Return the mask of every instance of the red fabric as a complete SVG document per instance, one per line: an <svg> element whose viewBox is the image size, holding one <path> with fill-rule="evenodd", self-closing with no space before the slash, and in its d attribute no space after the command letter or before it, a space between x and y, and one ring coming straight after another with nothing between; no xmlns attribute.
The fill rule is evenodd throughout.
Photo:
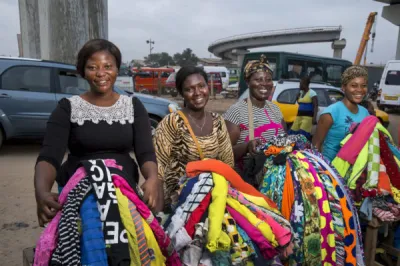
<svg viewBox="0 0 400 266"><path fill-rule="evenodd" d="M392 185L398 189L400 189L400 174L399 169L391 151L387 143L383 134L383 133L379 132L380 150L381 159L383 162L386 168L386 172L388 175L390 179Z"/></svg>
<svg viewBox="0 0 400 266"><path fill-rule="evenodd" d="M189 236L193 239L194 237L195 229L195 225L200 222L201 218L209 206L211 199L211 193L210 191L200 203L198 207L192 212L187 223L186 222L185 228Z"/></svg>
<svg viewBox="0 0 400 266"><path fill-rule="evenodd" d="M230 182L231 186L242 192L250 195L264 198L270 207L277 209L277 205L270 199L266 196L261 193L252 186L244 181L237 172L228 165L218 160L214 159L208 159L206 160L189 162L186 168L186 172L188 177L193 177L205 172L213 172L223 176L226 180Z"/></svg>

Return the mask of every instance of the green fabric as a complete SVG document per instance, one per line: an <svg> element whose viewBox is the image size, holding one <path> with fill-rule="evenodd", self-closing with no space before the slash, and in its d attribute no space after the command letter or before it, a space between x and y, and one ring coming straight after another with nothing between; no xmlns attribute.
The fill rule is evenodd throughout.
<svg viewBox="0 0 400 266"><path fill-rule="evenodd" d="M375 128L368 142L368 162L367 171L368 171L366 183L362 186L366 189L377 188L379 175L380 165L380 151L379 132L377 128Z"/></svg>
<svg viewBox="0 0 400 266"><path fill-rule="evenodd" d="M297 157L297 156L291 154L289 157L291 159L295 169L297 169L297 173L301 187L301 192L303 200L304 206L305 223L304 226L304 236L303 240L304 248L304 265L311 265L316 266L321 265L322 261L321 255L321 251L320 220L320 215L316 197L315 194L315 189L313 180L309 178L308 174Z"/></svg>

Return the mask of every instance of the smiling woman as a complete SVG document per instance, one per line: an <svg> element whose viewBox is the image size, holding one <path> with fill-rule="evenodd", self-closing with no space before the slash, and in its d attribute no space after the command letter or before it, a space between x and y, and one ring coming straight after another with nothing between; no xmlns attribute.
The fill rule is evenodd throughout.
<svg viewBox="0 0 400 266"><path fill-rule="evenodd" d="M344 93L344 97L342 101L333 104L326 108L319 119L316 133L313 139L313 143L322 153L326 158L332 161L335 157L340 148L340 143L348 133L352 123L359 123L366 117L369 115L368 110L360 105L367 93L368 75L367 71L364 67L358 66L352 66L347 68L342 75L342 89Z"/></svg>
<svg viewBox="0 0 400 266"><path fill-rule="evenodd" d="M120 211L120 198L116 190L115 175L122 176L128 191L137 191L139 180L138 166L130 155L133 147L142 175L146 180L142 186L144 202L155 212L160 211L163 205L163 195L162 182L157 177L157 167L148 114L142 103L136 98L116 93L113 88L121 62L121 53L113 43L102 39L95 39L87 42L78 53L77 70L89 83L90 90L82 94L62 99L49 119L43 144L36 163L34 180L38 219L41 226L51 221L50 228L58 227L57 218L61 212L64 213L72 205L83 206L67 219L76 219L78 215L82 215L82 228L84 223L84 216L78 211L83 211L86 201L78 197L86 194L95 195L94 207L97 211L96 202L99 207L99 213L91 218L89 227L103 222L104 243L114 243L106 247L110 264L119 264L119 261L130 261L128 245L123 236L124 226L121 226ZM48 248L46 242L40 242L34 261L48 261L42 265L48 265L49 258L41 250ZM76 194L71 200L68 191L78 191L88 185L97 189L87 191L81 195ZM59 201L58 195L50 192L55 180L61 193ZM59 256L57 264L68 265L65 261L70 258ZM83 171L85 177L77 183L77 175ZM63 163L63 158L68 148L69 152L67 160ZM70 245L72 242L67 245L76 250L80 245ZM64 206L59 205L64 202L67 194L68 198ZM89 264L83 262L87 257L82 256L82 264ZM60 222L60 231L65 223ZM122 235L113 239L113 235ZM67 222L68 227L74 225ZM110 172L116 174L111 177Z"/></svg>
<svg viewBox="0 0 400 266"><path fill-rule="evenodd" d="M158 176L165 181L165 207L167 212L177 203L179 187L178 181L185 173L186 165L190 162L206 158L220 160L233 167L233 153L225 123L219 114L205 111L205 107L209 99L209 89L207 83L207 75L201 68L195 67L182 67L176 75L176 87L178 91L184 98L185 106L181 111L171 113L162 120L158 126L155 133L154 140L158 164Z"/></svg>
<svg viewBox="0 0 400 266"><path fill-rule="evenodd" d="M233 147L236 163L236 169L246 181L255 185L257 182L254 176L249 176L244 172L250 169L244 166L253 160L247 160L255 157L257 146L267 143L272 137L285 132L285 123L281 112L278 106L268 100L273 90L272 70L263 55L260 60L250 61L245 68L245 77L249 90L249 98L240 100L229 108L224 115L227 125Z"/></svg>

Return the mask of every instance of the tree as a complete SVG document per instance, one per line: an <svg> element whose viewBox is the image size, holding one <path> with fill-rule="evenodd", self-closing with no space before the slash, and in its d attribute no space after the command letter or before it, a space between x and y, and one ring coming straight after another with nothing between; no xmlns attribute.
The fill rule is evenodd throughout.
<svg viewBox="0 0 400 266"><path fill-rule="evenodd" d="M193 52L190 48L186 48L180 55L180 53L176 53L173 58L176 63L177 64L182 67L187 66L193 66L197 65L198 59L198 58Z"/></svg>
<svg viewBox="0 0 400 266"><path fill-rule="evenodd" d="M150 66L155 67L165 66L170 65L174 65L175 63L173 59L168 53L164 52L160 53L156 53L148 55L150 56L145 57L145 63Z"/></svg>

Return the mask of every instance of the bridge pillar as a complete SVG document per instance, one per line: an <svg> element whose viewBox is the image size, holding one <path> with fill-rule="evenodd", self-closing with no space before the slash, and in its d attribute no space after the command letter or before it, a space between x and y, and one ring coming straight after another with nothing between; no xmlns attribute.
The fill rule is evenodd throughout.
<svg viewBox="0 0 400 266"><path fill-rule="evenodd" d="M98 38L108 39L108 0L89 1L83 0L19 0L19 5L20 21L23 56L26 57L58 61L66 63L75 63L77 53L83 44L91 39Z"/></svg>
<svg viewBox="0 0 400 266"><path fill-rule="evenodd" d="M249 50L237 49L233 49L232 51L232 55L236 56L237 60L237 64L239 68L240 70L243 64L245 54L249 52Z"/></svg>
<svg viewBox="0 0 400 266"><path fill-rule="evenodd" d="M383 7L382 16L384 18L389 21L395 25L399 27L398 39L397 42L396 55L395 59L398 60L400 60L400 4L392 4L394 5L385 6Z"/></svg>
<svg viewBox="0 0 400 266"><path fill-rule="evenodd" d="M342 40L337 40L333 41L331 46L334 51L333 52L333 57L336 58L342 58L342 52L346 45L346 39L340 39Z"/></svg>

